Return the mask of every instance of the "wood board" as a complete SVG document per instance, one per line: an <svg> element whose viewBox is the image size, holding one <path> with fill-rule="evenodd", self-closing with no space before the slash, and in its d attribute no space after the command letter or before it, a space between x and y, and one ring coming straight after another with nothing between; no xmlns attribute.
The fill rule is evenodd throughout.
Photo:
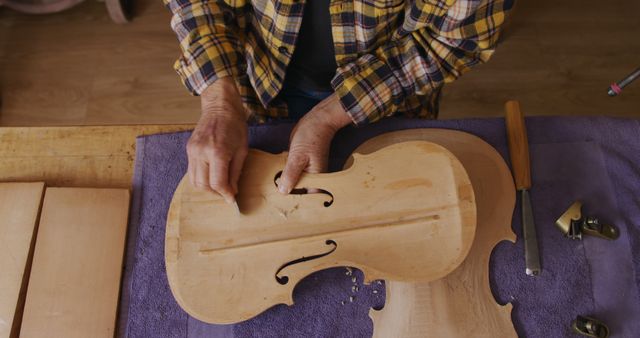
<svg viewBox="0 0 640 338"><path fill-rule="evenodd" d="M45 194L27 295L21 331L22 337L114 337L117 307L123 259L129 200L129 190L120 189L48 188Z"/></svg>
<svg viewBox="0 0 640 338"><path fill-rule="evenodd" d="M277 304L293 304L292 291L299 280L316 271L337 266L352 266L363 270L366 280L387 279L410 281L427 281L441 278L453 270L463 261L473 241L476 219L473 189L462 165L449 151L433 143L416 141L394 144L367 155L354 155L353 165L343 171L325 174L303 174L297 188L323 189L327 193L281 195L277 190L276 180L286 161L286 154L272 155L252 149L245 163L237 197L241 215L217 194L195 190L185 177L175 192L168 215L165 245L165 259L169 284L176 299L185 311L199 320L212 323L233 323L248 319ZM288 278L284 282L279 277L281 271Z"/></svg>
<svg viewBox="0 0 640 338"><path fill-rule="evenodd" d="M403 338L414 337L469 337L488 338L517 336L511 320L511 303L503 306L496 303L489 286L489 259L494 246L502 240L516 241L511 228L511 220L515 203L515 189L509 169L504 161L494 148L476 136L458 131L435 129L413 129L387 133L382 137L374 138L358 147L355 152L367 154L393 143L415 140L425 140L444 146L456 156L466 168L475 191L477 207L477 232L470 251L464 262L453 272L440 280L424 283L386 282L387 294L386 304L381 311L371 310L370 315L374 322L374 337L384 338L389 337Z"/></svg>
<svg viewBox="0 0 640 338"><path fill-rule="evenodd" d="M0 183L0 249L0 265L1 269L0 278L0 338L14 337L18 336L24 303L24 298L27 286L34 238L44 189L44 183L38 182L36 183Z"/></svg>
<svg viewBox="0 0 640 338"><path fill-rule="evenodd" d="M193 125L128 125L126 126L85 126L63 127L0 127L0 181L43 181L49 186L110 188L130 188L136 151L136 136L193 129Z"/></svg>

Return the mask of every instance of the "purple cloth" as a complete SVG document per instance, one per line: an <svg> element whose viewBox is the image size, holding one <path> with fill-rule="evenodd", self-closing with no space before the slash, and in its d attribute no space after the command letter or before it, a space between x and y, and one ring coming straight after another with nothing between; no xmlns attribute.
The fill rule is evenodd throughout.
<svg viewBox="0 0 640 338"><path fill-rule="evenodd" d="M531 337L571 337L570 324L577 314L594 316L609 324L613 337L635 337L640 333L638 287L640 280L640 210L640 123L635 120L600 118L570 118L540 117L527 119L533 174L532 201L539 239L543 272L536 278L525 276L519 202L514 213L513 228L518 237L516 245L503 241L494 249L490 264L490 276L493 292L499 303L514 303L512 318L519 336ZM177 305L169 289L164 268L164 229L168 207L174 190L186 169L185 145L190 133L185 132L139 137L134 178L133 201L120 314L121 335L132 337L368 337L373 329L368 313L370 307L381 307L384 302L384 283L362 286L362 274L356 269L350 277L344 268L329 269L312 274L299 283L294 292L294 307L279 305L246 322L226 326L205 324L191 318ZM502 119L477 119L437 121L391 119L375 124L341 131L332 144L330 170L338 170L352 151L365 140L388 131L413 128L441 128L461 130L477 135L492 145L507 159L506 135ZM578 198L583 201L588 212L617 225L622 235L617 241L610 242L595 238L573 241L561 236L553 222ZM250 127L250 146L272 152L285 151L292 124L287 123Z"/></svg>

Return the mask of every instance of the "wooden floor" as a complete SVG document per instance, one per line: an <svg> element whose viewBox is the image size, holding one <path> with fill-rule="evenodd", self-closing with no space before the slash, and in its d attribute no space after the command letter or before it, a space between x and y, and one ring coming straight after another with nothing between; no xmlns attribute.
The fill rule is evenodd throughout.
<svg viewBox="0 0 640 338"><path fill-rule="evenodd" d="M169 27L169 15L160 0L136 0L135 21L126 25L116 25L110 22L103 2L89 1L63 13L44 16L32 16L20 14L0 7L0 125L84 125L158 123L189 123L195 121L199 113L198 99L190 96L182 87L171 66L179 51L177 42ZM504 41L490 62L477 68L446 88L441 106L441 118L501 116L503 103L508 99L519 99L525 114L640 116L640 80L630 86L619 97L609 98L605 91L611 82L619 80L640 65L640 2L625 0L598 1L594 0L517 0L516 9Z"/></svg>

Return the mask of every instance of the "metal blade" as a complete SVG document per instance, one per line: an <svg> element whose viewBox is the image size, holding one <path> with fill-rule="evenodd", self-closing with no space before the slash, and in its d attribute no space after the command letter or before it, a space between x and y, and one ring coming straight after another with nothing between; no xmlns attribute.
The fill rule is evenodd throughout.
<svg viewBox="0 0 640 338"><path fill-rule="evenodd" d="M522 221L525 251L526 275L535 276L539 274L541 269L540 264L536 230L533 215L529 194L527 190L521 190L522 202Z"/></svg>

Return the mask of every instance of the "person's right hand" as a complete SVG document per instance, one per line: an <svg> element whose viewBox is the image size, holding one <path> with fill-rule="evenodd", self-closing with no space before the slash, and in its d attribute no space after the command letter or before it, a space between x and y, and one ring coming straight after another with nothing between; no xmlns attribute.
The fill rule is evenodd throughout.
<svg viewBox="0 0 640 338"><path fill-rule="evenodd" d="M242 104L240 96L234 82L231 77L225 77L217 80L204 90L201 96L202 114L187 144L188 166L188 174L191 184L199 189L217 192L229 203L233 202L238 191L238 181L248 150L247 121L247 114Z"/></svg>

